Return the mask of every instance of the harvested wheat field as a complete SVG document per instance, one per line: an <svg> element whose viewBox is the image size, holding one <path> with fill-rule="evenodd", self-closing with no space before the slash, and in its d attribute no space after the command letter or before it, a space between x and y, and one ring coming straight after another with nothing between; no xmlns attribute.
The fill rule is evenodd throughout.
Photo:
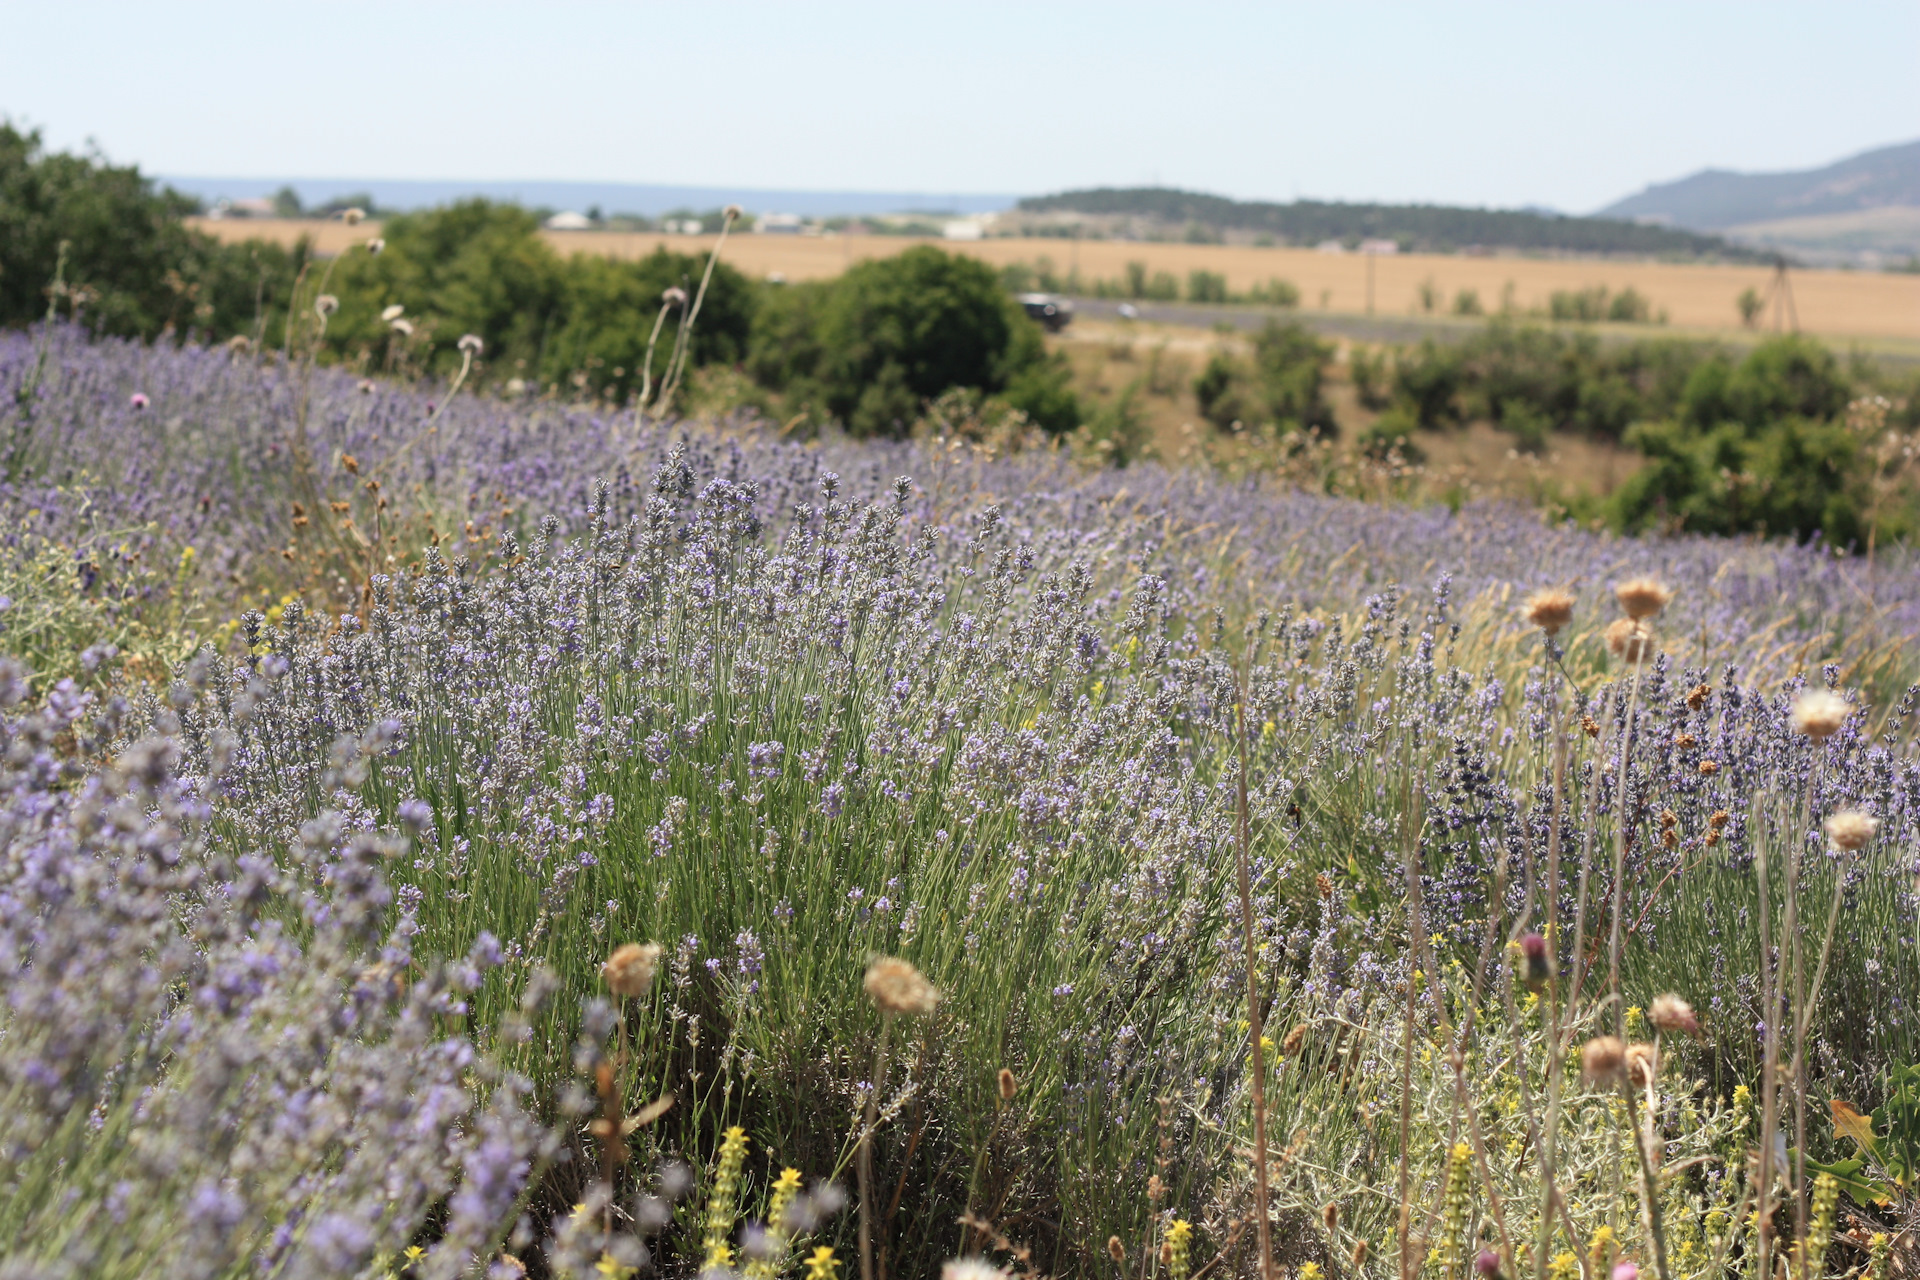
<svg viewBox="0 0 1920 1280"><path fill-rule="evenodd" d="M1767 266L1669 263L1653 261L1421 255L1366 257L1293 248L1013 238L936 244L999 265L1048 262L1061 275L1076 269L1086 281L1122 278L1130 261L1184 278L1195 269L1220 273L1237 292L1279 277L1297 285L1306 311L1366 312L1368 263L1374 264L1374 310L1381 314L1418 314L1423 284L1434 289L1445 312L1461 290L1474 290L1483 306L1494 311L1506 300L1521 310L1544 308L1553 292L1602 285L1615 292L1632 287L1675 329L1718 331L1738 328L1736 298L1749 287L1765 293L1773 271ZM1805 332L1840 339L1886 338L1920 340L1920 275L1808 270L1792 272L1791 287L1800 326ZM921 240L887 236L802 236L737 233L729 238L725 259L753 276L777 275L793 281L834 276L856 261L898 253ZM378 234L377 223L348 227L338 222L198 220L199 227L227 240L258 238L290 243L302 235L312 235L323 253ZM711 237L589 231L543 233L561 253L592 252L627 258L643 256L661 245L687 253L711 244Z"/></svg>

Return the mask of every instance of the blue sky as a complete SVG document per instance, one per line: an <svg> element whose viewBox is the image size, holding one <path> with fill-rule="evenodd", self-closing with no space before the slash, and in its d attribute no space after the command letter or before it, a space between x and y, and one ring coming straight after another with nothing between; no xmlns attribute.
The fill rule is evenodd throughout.
<svg viewBox="0 0 1920 1280"><path fill-rule="evenodd" d="M804 189L1030 193L1084 185L1162 183L1246 197L1410 201L1587 209L1702 167L1801 168L1920 135L1920 3L1545 3L1266 4L996 3L522 3L333 0L330 4L0 1L0 114L42 128L59 148L95 141L111 158L178 175L591 180Z"/></svg>

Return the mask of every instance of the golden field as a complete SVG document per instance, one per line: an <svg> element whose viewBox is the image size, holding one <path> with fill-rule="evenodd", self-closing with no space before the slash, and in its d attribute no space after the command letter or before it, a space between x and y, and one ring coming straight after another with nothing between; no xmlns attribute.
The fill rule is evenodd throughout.
<svg viewBox="0 0 1920 1280"><path fill-rule="evenodd" d="M1689 264L1648 261L1407 254L1374 258L1374 310L1381 315L1416 315L1423 283L1438 290L1444 312L1461 289L1475 290L1486 309L1497 309L1510 285L1512 303L1520 309L1544 308L1552 292L1603 285L1615 292L1632 286L1676 329L1715 332L1739 329L1735 300L1747 288L1766 291L1772 268L1762 266ZM1011 238L931 243L999 265L1048 261L1063 275L1076 267L1084 279L1121 278L1130 260L1184 279L1194 269L1221 273L1236 292L1278 277L1299 287L1303 311L1366 312L1368 259L1352 254L1325 254L1309 249L1138 242ZM1886 339L1920 343L1920 275L1796 269L1790 277L1801 330L1832 339ZM729 238L724 258L750 275L800 280L831 277L857 261L894 254L922 241L904 237L763 235L737 232ZM267 239L287 243L308 234L326 254L378 234L377 223L201 219L194 224L224 240ZM587 231L542 233L563 254L586 252L629 258L643 256L659 245L690 253L711 245L712 237Z"/></svg>

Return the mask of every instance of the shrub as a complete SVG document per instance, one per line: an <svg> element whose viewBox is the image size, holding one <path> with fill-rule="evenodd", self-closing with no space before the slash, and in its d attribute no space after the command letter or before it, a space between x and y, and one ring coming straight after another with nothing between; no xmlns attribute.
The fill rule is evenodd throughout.
<svg viewBox="0 0 1920 1280"><path fill-rule="evenodd" d="M362 252L342 255L328 288L341 302L327 329L327 346L336 358L362 361L387 348L392 336L380 313L392 304L403 305L427 367L454 368L460 362L454 345L464 333L476 333L486 341L486 358L495 368L516 367L539 375L548 344L567 316L566 273L562 262L540 237L537 215L518 207L473 198L439 209L395 217L384 225L385 250L377 256Z"/></svg>
<svg viewBox="0 0 1920 1280"><path fill-rule="evenodd" d="M1231 301L1224 274L1197 269L1189 273L1187 289L1187 301L1195 303L1225 303Z"/></svg>
<svg viewBox="0 0 1920 1280"><path fill-rule="evenodd" d="M672 253L663 246L638 261L623 261L596 255L576 254L564 265L561 282L561 317L548 339L537 370L542 381L552 383L577 372L586 374L585 385L619 402L641 389L646 351L667 288L680 287L693 297L706 266L705 255ZM694 367L742 362L747 354L757 296L747 277L724 261L717 263L689 340L688 363ZM651 386L657 389L686 311L678 307L668 310L655 347Z"/></svg>
<svg viewBox="0 0 1920 1280"><path fill-rule="evenodd" d="M858 264L835 281L778 290L753 341L748 365L763 385L787 393L797 406L840 420L856 435L904 435L926 402L953 386L1004 395L1049 430L1067 430L1078 423L1078 409L1067 389L1065 363L1048 357L1038 328L1003 291L993 269L975 260L918 245L898 255Z"/></svg>
<svg viewBox="0 0 1920 1280"><path fill-rule="evenodd" d="M1356 345L1350 348L1348 359L1349 375L1362 407L1375 411L1385 408L1391 401L1391 375L1388 366L1388 354L1383 348L1368 349Z"/></svg>
<svg viewBox="0 0 1920 1280"><path fill-rule="evenodd" d="M1324 396L1325 367L1334 350L1301 324L1272 321L1254 338L1251 361L1243 361L1224 349L1215 352L1192 386L1201 415L1220 429L1229 429L1236 420L1246 426L1269 425L1284 431L1315 429L1331 435L1338 427Z"/></svg>
<svg viewBox="0 0 1920 1280"><path fill-rule="evenodd" d="M1615 524L1630 531L1661 527L1705 533L1805 537L1819 531L1828 543L1843 547L1863 540L1860 512L1864 498L1856 441L1843 425L1791 418L1755 430L1732 422L1704 431L1674 422L1639 424L1628 433L1626 442L1647 456L1647 464L1629 478L1610 499Z"/></svg>
<svg viewBox="0 0 1920 1280"><path fill-rule="evenodd" d="M1250 289L1246 300L1252 303L1290 309L1299 306L1301 295L1298 287L1290 281L1275 277L1263 284L1257 283Z"/></svg>
<svg viewBox="0 0 1920 1280"><path fill-rule="evenodd" d="M1462 414L1459 396L1465 382L1465 372L1460 351L1429 338L1413 349L1403 349L1396 353L1393 382L1395 398L1407 404L1418 424L1426 429L1437 429L1461 420Z"/></svg>

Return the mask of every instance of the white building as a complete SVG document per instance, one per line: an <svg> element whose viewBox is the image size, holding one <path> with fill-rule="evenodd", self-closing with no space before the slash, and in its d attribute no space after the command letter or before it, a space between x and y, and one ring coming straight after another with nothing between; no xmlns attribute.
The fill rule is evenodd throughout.
<svg viewBox="0 0 1920 1280"><path fill-rule="evenodd" d="M797 235L803 231L803 221L799 215L788 213L769 213L760 215L755 222L755 231L762 234L780 234Z"/></svg>
<svg viewBox="0 0 1920 1280"><path fill-rule="evenodd" d="M543 222L545 229L556 231L578 231L592 229L592 221L582 214L574 211L563 211L552 215Z"/></svg>

